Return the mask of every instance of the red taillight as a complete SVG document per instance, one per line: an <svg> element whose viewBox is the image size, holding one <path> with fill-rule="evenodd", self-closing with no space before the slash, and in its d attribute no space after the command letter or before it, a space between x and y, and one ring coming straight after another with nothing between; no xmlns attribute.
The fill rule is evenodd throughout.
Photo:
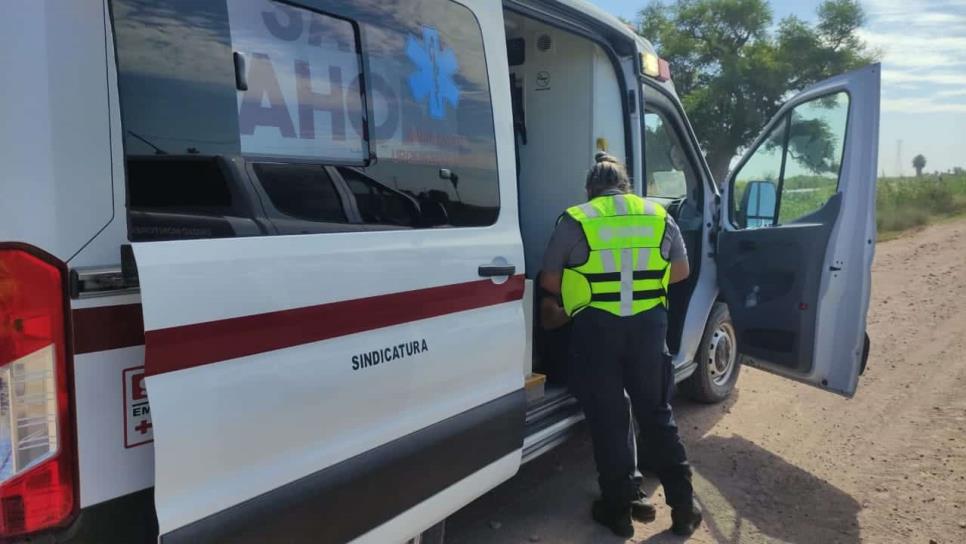
<svg viewBox="0 0 966 544"><path fill-rule="evenodd" d="M20 246L0 246L0 539L23 535L66 524L76 511L76 470L67 365L68 357L65 308L64 269L55 259Z"/></svg>

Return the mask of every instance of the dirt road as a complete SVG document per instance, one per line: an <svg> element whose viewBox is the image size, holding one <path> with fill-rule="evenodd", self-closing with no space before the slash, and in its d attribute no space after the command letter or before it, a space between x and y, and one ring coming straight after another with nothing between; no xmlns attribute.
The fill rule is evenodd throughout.
<svg viewBox="0 0 966 544"><path fill-rule="evenodd" d="M736 543L781 542L804 543L966 543L966 220L933 227L878 246L869 323L873 351L855 399L847 400L745 367L732 398L721 406L700 406L683 400L675 401L676 413L696 471L696 488L708 522L690 541ZM499 543L611 543L624 542L589 521L589 504L597 492L588 436L584 434L523 468L519 476L456 514L447 525L452 544ZM671 519L657 486L653 499L660 507L656 523L636 526L635 542L681 542L666 531Z"/></svg>

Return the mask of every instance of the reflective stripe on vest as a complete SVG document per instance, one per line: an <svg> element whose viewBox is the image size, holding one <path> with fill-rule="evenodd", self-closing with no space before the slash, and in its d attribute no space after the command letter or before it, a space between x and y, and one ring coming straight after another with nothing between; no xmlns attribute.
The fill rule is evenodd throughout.
<svg viewBox="0 0 966 544"><path fill-rule="evenodd" d="M666 227L666 212L663 207L634 195L625 194L599 197L581 205L569 208L566 213L581 225L590 250L586 263L564 269L561 291L565 310L570 316L587 307L594 307L619 316L635 315L659 305L665 305L670 269L660 250Z"/></svg>

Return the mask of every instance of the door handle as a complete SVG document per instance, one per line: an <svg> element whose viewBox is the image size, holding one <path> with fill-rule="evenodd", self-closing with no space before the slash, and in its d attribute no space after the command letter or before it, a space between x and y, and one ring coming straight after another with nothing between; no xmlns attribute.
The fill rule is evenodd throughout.
<svg viewBox="0 0 966 544"><path fill-rule="evenodd" d="M484 277L493 277L512 276L515 272L515 265L479 265L478 272L479 276Z"/></svg>

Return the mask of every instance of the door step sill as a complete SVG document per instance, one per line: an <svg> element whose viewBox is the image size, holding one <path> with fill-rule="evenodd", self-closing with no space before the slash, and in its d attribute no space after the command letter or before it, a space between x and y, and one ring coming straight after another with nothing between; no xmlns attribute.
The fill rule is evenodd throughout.
<svg viewBox="0 0 966 544"><path fill-rule="evenodd" d="M544 396L535 402L528 403L523 450L523 457L522 462L526 463L561 444L569 437L574 426L584 419L584 414L580 409L576 399L569 393L565 387L550 385L546 389Z"/></svg>

